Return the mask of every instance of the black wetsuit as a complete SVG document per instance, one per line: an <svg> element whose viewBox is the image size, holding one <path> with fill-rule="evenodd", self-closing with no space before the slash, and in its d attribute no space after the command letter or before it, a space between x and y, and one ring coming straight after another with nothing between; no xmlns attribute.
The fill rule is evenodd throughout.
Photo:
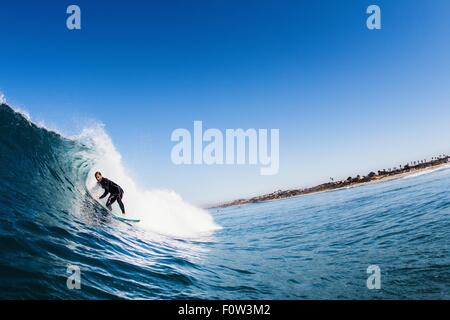
<svg viewBox="0 0 450 320"><path fill-rule="evenodd" d="M112 181L106 178L102 178L100 182L100 184L103 188L105 190L104 194L100 197L100 199L104 198L109 192L111 194L110 195L107 201L106 205L111 211L111 205L117 200L118 203L123 214L125 211L124 205L122 202L123 193L124 193L121 187Z"/></svg>

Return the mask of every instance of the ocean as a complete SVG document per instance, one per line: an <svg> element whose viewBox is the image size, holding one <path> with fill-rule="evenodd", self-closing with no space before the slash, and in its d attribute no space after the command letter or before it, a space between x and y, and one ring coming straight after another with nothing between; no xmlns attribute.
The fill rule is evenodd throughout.
<svg viewBox="0 0 450 320"><path fill-rule="evenodd" d="M122 167L119 154L102 128L89 129L76 137L67 138L36 125L3 103L0 112L0 299L450 299L450 170L445 168L425 174L351 188L263 203L206 210L189 205L172 191L140 189ZM89 192L95 188L93 172L100 167L117 177L125 190L125 201L133 212L141 212L142 223L129 224L113 219ZM368 289L368 266L378 266L380 273L380 289ZM73 266L79 269L80 289L70 289L67 285Z"/></svg>

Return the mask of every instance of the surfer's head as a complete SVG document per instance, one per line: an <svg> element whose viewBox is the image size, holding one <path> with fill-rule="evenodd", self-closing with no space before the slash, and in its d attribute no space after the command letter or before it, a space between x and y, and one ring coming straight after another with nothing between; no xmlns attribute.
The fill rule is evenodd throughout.
<svg viewBox="0 0 450 320"><path fill-rule="evenodd" d="M97 171L96 173L95 171L95 177L98 182L100 182L102 179L103 178L101 172Z"/></svg>

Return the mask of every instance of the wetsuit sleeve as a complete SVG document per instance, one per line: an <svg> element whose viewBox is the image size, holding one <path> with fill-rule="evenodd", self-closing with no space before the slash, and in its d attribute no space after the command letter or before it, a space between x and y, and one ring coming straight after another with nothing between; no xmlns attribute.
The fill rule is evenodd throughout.
<svg viewBox="0 0 450 320"><path fill-rule="evenodd" d="M102 188L103 187L105 191L100 197L100 199L104 198L109 192L109 185L107 182L104 184L102 184Z"/></svg>
<svg viewBox="0 0 450 320"><path fill-rule="evenodd" d="M104 190L106 191L98 198L101 199L103 198L106 197L106 195L110 192L108 190Z"/></svg>

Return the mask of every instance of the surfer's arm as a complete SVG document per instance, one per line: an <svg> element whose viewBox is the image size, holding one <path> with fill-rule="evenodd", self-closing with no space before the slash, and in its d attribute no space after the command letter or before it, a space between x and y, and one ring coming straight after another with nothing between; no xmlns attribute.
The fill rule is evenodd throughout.
<svg viewBox="0 0 450 320"><path fill-rule="evenodd" d="M98 198L100 199L105 198L103 197L107 197L105 196L109 193L108 189L105 189L105 192Z"/></svg>

